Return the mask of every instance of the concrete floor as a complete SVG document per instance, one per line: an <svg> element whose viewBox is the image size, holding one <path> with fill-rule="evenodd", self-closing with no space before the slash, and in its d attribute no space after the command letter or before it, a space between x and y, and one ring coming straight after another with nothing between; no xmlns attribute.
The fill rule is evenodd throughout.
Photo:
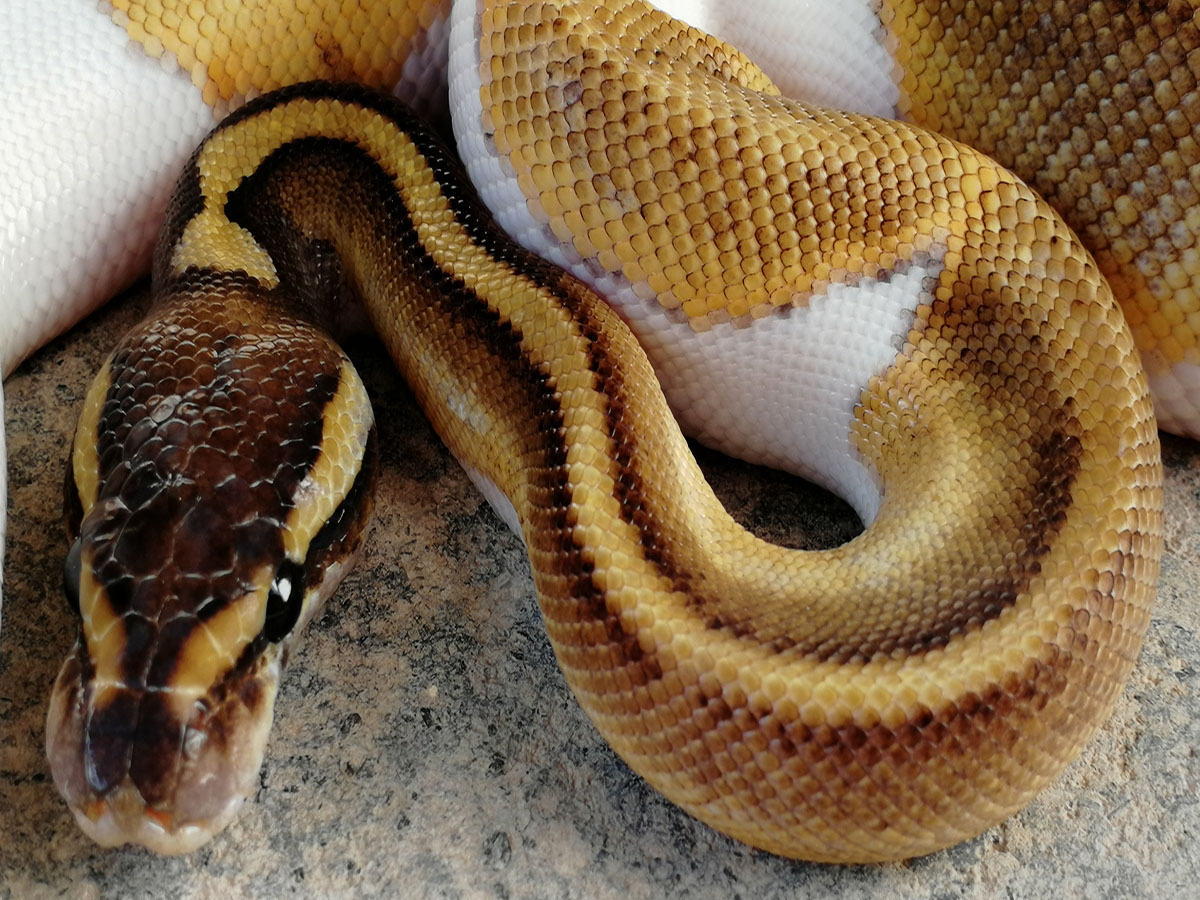
<svg viewBox="0 0 1200 900"><path fill-rule="evenodd" d="M1200 897L1200 637L1200 445L1166 437L1167 547L1158 605L1138 667L1109 724L1065 775L1022 813L969 843L907 864L840 868L790 862L749 849L709 830L652 793L602 742L571 697L544 636L521 544L499 522L434 436L375 348L355 352L377 402L385 460L376 523L363 561L312 626L285 679L259 790L226 833L188 858L160 859L140 850L99 851L80 834L52 786L42 748L47 692L73 634L59 587L65 544L60 519L62 465L84 390L108 347L141 314L146 295L137 291L38 354L6 383L10 501L0 662L0 897L171 897L210 898L310 896L473 898L855 898ZM719 491L732 510L766 537L803 545L842 541L858 527L844 505L807 486L704 456Z"/></svg>

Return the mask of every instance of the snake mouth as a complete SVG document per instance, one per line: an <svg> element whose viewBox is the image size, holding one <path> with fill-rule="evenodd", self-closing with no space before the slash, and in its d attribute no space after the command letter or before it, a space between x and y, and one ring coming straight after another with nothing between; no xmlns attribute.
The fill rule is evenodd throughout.
<svg viewBox="0 0 1200 900"><path fill-rule="evenodd" d="M103 722L105 706L95 685L82 677L86 652L78 643L59 672L47 714L46 749L54 781L82 831L102 847L138 844L164 856L188 853L207 842L231 822L255 788L273 718L274 701L281 665L273 659L246 676L236 690L228 690L217 700L207 696L192 703L192 712L185 723L154 723L155 692L117 691L118 695L138 708L138 727L118 742L97 739L97 723ZM123 747L117 764L110 758L112 745Z"/></svg>
<svg viewBox="0 0 1200 900"><path fill-rule="evenodd" d="M177 855L189 853L207 842L231 822L244 802L245 795L229 796L224 808L207 820L179 823L175 813L148 806L135 785L127 781L104 797L95 799L82 808L70 803L71 812L82 831L98 845L108 848L130 843L141 845L161 855Z"/></svg>

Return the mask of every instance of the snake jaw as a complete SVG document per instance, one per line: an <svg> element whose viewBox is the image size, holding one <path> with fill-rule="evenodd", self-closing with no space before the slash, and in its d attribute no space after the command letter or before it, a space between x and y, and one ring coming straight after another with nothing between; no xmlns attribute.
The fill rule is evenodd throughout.
<svg viewBox="0 0 1200 900"><path fill-rule="evenodd" d="M128 843L139 844L163 856L188 853L207 842L230 823L255 787L273 718L274 702L283 658L282 652L267 655L242 676L224 683L216 700L211 695L191 701L191 715L181 728L139 731L131 743L123 777L105 788L89 749L91 739L89 725L96 720L95 686L80 676L86 671L86 651L80 641L65 662L56 681L47 718L46 746L54 781L82 831L102 847L113 847ZM173 744L172 763L167 769L147 774L138 770L138 753L158 753L164 743Z"/></svg>
<svg viewBox="0 0 1200 900"><path fill-rule="evenodd" d="M171 817L145 805L134 786L128 783L103 800L95 800L84 809L72 807L72 812L81 830L100 846L109 848L128 843L139 844L161 855L179 855L189 853L206 843L232 820L244 801L244 796L236 797L219 816L199 824L174 826Z"/></svg>

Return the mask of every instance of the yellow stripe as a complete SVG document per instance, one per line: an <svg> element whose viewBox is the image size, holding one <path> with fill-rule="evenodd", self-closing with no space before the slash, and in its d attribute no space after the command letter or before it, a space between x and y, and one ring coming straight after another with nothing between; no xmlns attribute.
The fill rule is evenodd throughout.
<svg viewBox="0 0 1200 900"><path fill-rule="evenodd" d="M74 438L71 460L73 477L84 515L88 513L96 501L99 488L98 426L111 381L110 359L106 359L102 368L91 383L81 411Z"/></svg>
<svg viewBox="0 0 1200 900"><path fill-rule="evenodd" d="M345 359L340 370L340 381L337 391L326 406L324 413L320 454L296 492L294 508L290 514L283 535L284 550L288 557L298 563L304 560L309 544L349 493L360 471L372 422L371 404L365 388L352 364Z"/></svg>
<svg viewBox="0 0 1200 900"><path fill-rule="evenodd" d="M195 700L209 692L223 674L233 667L245 647L261 633L266 615L266 598L274 572L273 567L264 566L254 575L254 590L243 595L206 621L199 622L181 649L169 686L172 707L179 721L189 721Z"/></svg>
<svg viewBox="0 0 1200 900"><path fill-rule="evenodd" d="M215 209L209 206L188 222L181 238L175 246L172 258L172 269L178 275L189 267L200 268L211 267L215 261L220 261L221 268L228 271L241 269L269 289L278 285L278 276L271 257L246 230L226 218L223 210L228 191L237 186L220 183L213 185L204 185L205 195L218 200L221 206ZM210 176L202 176L202 183L208 180Z"/></svg>
<svg viewBox="0 0 1200 900"><path fill-rule="evenodd" d="M83 551L79 598L83 632L90 658L95 668L94 683L99 686L115 687L124 684L124 676L121 667L126 637L122 619L113 609L106 593L96 579L94 573L94 560L89 548L85 547ZM98 695L95 702L98 707L105 704Z"/></svg>

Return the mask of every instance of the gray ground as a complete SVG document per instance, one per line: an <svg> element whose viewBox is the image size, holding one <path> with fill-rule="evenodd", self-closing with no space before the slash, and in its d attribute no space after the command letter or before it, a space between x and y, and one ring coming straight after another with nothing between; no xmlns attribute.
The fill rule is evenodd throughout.
<svg viewBox="0 0 1200 900"><path fill-rule="evenodd" d="M1157 610L1137 669L1109 724L1065 775L1023 813L965 845L905 864L838 868L790 862L748 849L697 823L654 794L609 751L570 697L544 636L523 552L437 441L377 350L366 344L355 351L377 402L385 466L376 522L364 560L311 628L285 679L259 790L226 834L188 858L160 859L140 850L99 851L82 836L53 789L41 748L47 691L71 640L71 620L58 588L65 543L60 518L62 463L83 393L104 352L140 313L145 297L137 292L39 353L6 383L10 469L9 533L0 650L0 897L208 897L347 896L501 898L849 898L1200 897L1200 760L1200 603L1200 445L1167 438L1167 547ZM826 495L787 479L704 458L727 505L765 536L801 545L842 541L857 528L847 509Z"/></svg>

